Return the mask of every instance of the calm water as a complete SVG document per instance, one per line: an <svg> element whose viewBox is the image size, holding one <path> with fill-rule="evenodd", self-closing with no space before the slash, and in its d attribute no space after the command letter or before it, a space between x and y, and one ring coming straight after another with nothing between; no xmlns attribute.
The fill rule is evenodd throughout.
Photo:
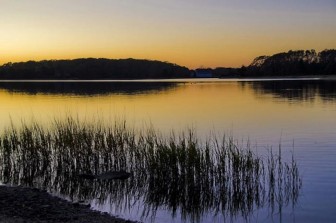
<svg viewBox="0 0 336 223"><path fill-rule="evenodd" d="M0 82L0 128L3 129L12 123L16 125L22 122L34 120L47 125L55 118L60 118L71 115L83 120L104 120L104 123L112 123L116 119L126 119L128 124L139 128L151 126L167 135L172 129L178 131L193 127L201 139L206 139L211 132L230 135L242 143L249 141L256 148L256 152L262 155L269 147L277 148L281 142L284 158L289 158L294 151L303 180L303 184L298 202L294 205L288 205L272 213L267 208L255 209L248 218L250 222L336 222L336 81L312 80L301 80L233 81L214 80L196 81L187 81L106 82ZM106 200L102 202L98 198L88 201L93 208L123 217L146 222L181 222L181 213L178 209L173 217L170 209L163 205L158 206L154 216L150 211L147 217L142 217L145 201L130 198L133 202L121 205L116 201ZM220 222L224 221L245 222L242 217L236 216L230 219L219 214L215 215L209 210L198 219L202 222ZM54 191L60 196L66 196Z"/></svg>

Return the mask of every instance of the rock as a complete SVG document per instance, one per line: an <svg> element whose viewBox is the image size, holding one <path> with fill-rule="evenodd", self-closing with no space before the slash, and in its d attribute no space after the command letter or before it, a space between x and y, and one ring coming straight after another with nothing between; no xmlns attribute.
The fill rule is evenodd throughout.
<svg viewBox="0 0 336 223"><path fill-rule="evenodd" d="M123 180L128 179L131 175L132 174L125 171L109 171L111 172L106 172L96 176L97 179L105 180L116 179Z"/></svg>
<svg viewBox="0 0 336 223"><path fill-rule="evenodd" d="M88 174L79 174L78 177L80 178L94 180L92 179L96 179L95 176L96 175Z"/></svg>

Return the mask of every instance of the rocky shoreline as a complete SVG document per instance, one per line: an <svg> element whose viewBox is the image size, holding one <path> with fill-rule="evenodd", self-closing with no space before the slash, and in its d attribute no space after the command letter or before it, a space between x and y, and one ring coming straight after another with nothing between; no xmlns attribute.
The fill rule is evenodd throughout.
<svg viewBox="0 0 336 223"><path fill-rule="evenodd" d="M77 203L72 203L57 197L52 196L45 191L33 188L29 188L18 186L6 186L2 185L0 188L0 223L19 223L23 222L28 223L38 222L42 223L53 222L63 222L86 223L92 222L113 223L133 223L131 221L126 220L111 216L107 214L91 210L89 206Z"/></svg>

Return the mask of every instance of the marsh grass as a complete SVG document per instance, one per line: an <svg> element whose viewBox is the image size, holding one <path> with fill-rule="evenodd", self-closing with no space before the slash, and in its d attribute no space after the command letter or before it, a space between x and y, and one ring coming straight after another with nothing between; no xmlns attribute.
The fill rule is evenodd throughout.
<svg viewBox="0 0 336 223"><path fill-rule="evenodd" d="M141 200L144 206L143 213L144 217L155 214L158 207L164 207L170 210L173 216L179 211L184 219L188 219L193 222L198 221L205 212L221 213L232 218L239 216L246 218L256 209L267 206L273 211L279 210L290 203L294 205L297 201L301 184L301 180L297 164L293 156L288 163L283 161L281 154L281 146L276 154L271 149L266 156L255 156L249 144L242 148L230 137L219 138L214 136L203 142L199 141L194 131L190 130L177 134L172 132L169 137L164 137L152 128L141 130L136 130L127 126L125 121L116 122L109 126L102 123L86 123L70 117L65 120L54 120L50 127L43 127L37 123L27 124L23 123L19 128L11 127L4 131L0 137L0 181L11 184L18 184L42 188L54 193L58 193L69 197L74 200L84 200L97 199L103 204L108 198L120 209L131 208L135 201ZM78 178L78 174L97 174L115 170L125 170L132 173L132 177L125 181L91 181Z"/></svg>

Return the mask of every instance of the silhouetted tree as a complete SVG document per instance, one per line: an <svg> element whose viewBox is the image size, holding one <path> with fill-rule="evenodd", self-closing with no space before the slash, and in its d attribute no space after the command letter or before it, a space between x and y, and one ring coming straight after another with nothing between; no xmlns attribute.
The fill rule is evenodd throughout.
<svg viewBox="0 0 336 223"><path fill-rule="evenodd" d="M247 68L247 75L254 76L280 76L289 75L293 76L298 75L311 75L322 74L327 75L332 74L336 74L335 70L336 62L336 50L325 50L317 54L315 50L310 50L302 51L304 50L292 51L291 50L286 53L281 53L275 54L271 56L265 56L257 57Z"/></svg>
<svg viewBox="0 0 336 223"><path fill-rule="evenodd" d="M116 60L100 58L101 59L89 58L85 59L63 60L45 60L37 62L36 61L32 61L16 63L7 63L0 67L0 79L68 79L136 79L176 78L185 78L190 76L190 71L185 67L170 63L158 61L127 59Z"/></svg>

